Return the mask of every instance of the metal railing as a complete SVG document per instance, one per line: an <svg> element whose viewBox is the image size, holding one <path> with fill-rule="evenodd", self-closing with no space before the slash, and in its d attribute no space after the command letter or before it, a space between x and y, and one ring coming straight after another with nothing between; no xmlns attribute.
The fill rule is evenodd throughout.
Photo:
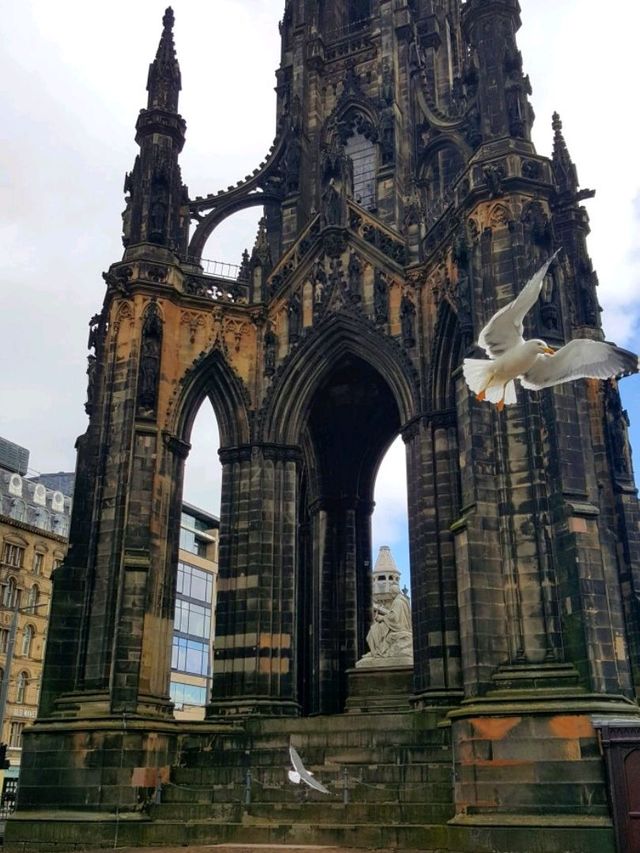
<svg viewBox="0 0 640 853"><path fill-rule="evenodd" d="M237 280L240 273L240 265L220 261L201 258L199 259L187 258L187 262L200 266L202 269L202 274L212 277L235 281Z"/></svg>

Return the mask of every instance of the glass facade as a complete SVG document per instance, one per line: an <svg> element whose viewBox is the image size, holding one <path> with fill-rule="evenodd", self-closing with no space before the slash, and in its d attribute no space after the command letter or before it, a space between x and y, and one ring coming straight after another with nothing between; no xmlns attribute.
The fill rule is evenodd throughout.
<svg viewBox="0 0 640 853"><path fill-rule="evenodd" d="M204 513L190 512L188 505L184 505L181 517L179 562L177 568L175 612L171 667L172 671L170 687L172 700L179 711L185 706L202 706L206 704L212 670L213 612L215 604L215 589L217 538L212 532L217 528L217 519ZM189 560L191 554L196 556Z"/></svg>
<svg viewBox="0 0 640 853"><path fill-rule="evenodd" d="M190 705L202 705L206 704L206 688L201 686L172 680L170 688L171 699L177 706Z"/></svg>
<svg viewBox="0 0 640 853"><path fill-rule="evenodd" d="M209 676L209 646L208 642L203 642L179 636L174 633L172 651L172 669L174 670L196 675Z"/></svg>

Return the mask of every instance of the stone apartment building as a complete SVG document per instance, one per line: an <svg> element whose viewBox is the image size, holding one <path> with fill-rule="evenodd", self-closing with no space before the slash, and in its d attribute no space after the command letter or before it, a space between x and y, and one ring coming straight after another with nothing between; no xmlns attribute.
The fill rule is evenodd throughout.
<svg viewBox="0 0 640 853"><path fill-rule="evenodd" d="M0 438L0 716L1 740L7 747L8 767L2 770L2 798L10 800L19 774L23 728L36 717L51 595L51 575L66 555L71 505L71 498L59 489L50 489L44 483L27 476L29 451Z"/></svg>

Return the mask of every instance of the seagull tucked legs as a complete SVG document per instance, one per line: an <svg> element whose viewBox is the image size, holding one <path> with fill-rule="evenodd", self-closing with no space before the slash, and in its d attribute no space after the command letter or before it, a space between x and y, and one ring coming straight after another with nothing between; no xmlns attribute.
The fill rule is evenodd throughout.
<svg viewBox="0 0 640 853"><path fill-rule="evenodd" d="M464 359L463 372L467 384L478 400L494 403L500 412L506 405L517 403L515 379L519 379L524 388L537 390L584 377L605 379L639 372L638 356L610 344L589 339L573 340L556 351L541 339L524 340L523 336L525 316L537 301L548 269L557 252L529 280L515 300L495 313L480 333L477 344L488 353L489 359Z"/></svg>

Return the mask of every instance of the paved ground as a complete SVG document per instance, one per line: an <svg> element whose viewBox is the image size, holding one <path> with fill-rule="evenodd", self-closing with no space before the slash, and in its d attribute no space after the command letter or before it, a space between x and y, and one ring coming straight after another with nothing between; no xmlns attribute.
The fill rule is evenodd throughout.
<svg viewBox="0 0 640 853"><path fill-rule="evenodd" d="M111 850L115 850L119 853L386 853L378 848L376 851L370 850L337 847L333 846L250 844L224 844L220 845L140 848L125 847L107 848ZM100 850L86 851L84 853L105 853L105 847ZM400 853L400 851L393 851L393 853Z"/></svg>

